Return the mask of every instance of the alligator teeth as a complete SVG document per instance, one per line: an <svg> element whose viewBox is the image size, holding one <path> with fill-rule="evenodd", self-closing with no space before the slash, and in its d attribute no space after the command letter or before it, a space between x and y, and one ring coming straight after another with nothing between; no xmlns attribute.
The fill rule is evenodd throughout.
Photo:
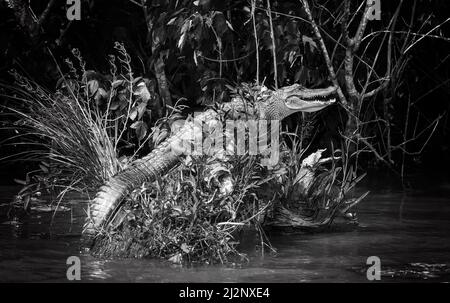
<svg viewBox="0 0 450 303"><path fill-rule="evenodd" d="M310 99L314 99L311 101L328 101L334 98L329 98L328 96L320 95L316 96L315 96Z"/></svg>

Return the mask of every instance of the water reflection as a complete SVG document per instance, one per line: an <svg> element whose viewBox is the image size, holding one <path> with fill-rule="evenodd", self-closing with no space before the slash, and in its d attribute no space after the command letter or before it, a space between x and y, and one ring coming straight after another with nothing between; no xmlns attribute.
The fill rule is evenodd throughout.
<svg viewBox="0 0 450 303"><path fill-rule="evenodd" d="M36 210L32 210L32 216L26 220L4 217L5 206L0 208L0 281L66 281L66 258L73 255L81 256L82 280L89 281L145 282L320 282L366 282L366 261L369 256L379 256L382 263L382 279L390 281L423 280L450 281L450 188L447 183L431 182L431 185L418 182L422 185L419 189L388 188L371 183L359 189L363 192L370 188L371 194L357 207L360 225L356 228L335 228L325 233L269 233L272 243L277 249L277 255L267 254L262 258L252 245L244 247L250 258L249 264L232 265L194 266L184 267L157 260L102 260L79 252L79 238L86 204L77 197L72 197L63 206L71 209L55 214L51 230L48 223L54 213ZM0 204L8 202L16 190L0 187Z"/></svg>
<svg viewBox="0 0 450 303"><path fill-rule="evenodd" d="M107 272L107 268L106 270L104 269L109 267L107 265L108 261L91 259L92 260L87 260L85 259L83 260L88 262L82 262L82 264L87 264L87 266L83 266L83 270L85 271L83 276L85 276L89 278L90 279L102 279L100 280L111 278L112 276L111 274Z"/></svg>

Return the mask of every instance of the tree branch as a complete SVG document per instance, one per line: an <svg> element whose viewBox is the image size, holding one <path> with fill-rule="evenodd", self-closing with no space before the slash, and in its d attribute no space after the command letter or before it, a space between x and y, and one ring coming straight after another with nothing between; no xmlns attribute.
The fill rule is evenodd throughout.
<svg viewBox="0 0 450 303"><path fill-rule="evenodd" d="M276 43L275 38L271 13L270 0L267 0L267 10L268 8L267 14L269 18L270 29L272 44L273 57L274 73L274 85L277 90L278 88L278 75L277 68L276 49Z"/></svg>
<svg viewBox="0 0 450 303"><path fill-rule="evenodd" d="M254 0L252 0L251 5L252 6L251 10L251 14L252 22L254 33L255 42L256 58L256 65L257 63L256 70L256 81L257 85L260 85L259 75L260 73L260 66L259 51L259 47L257 31L256 26L255 13L256 1Z"/></svg>
<svg viewBox="0 0 450 303"><path fill-rule="evenodd" d="M351 43L353 50L353 52L356 52L359 48L363 34L367 25L369 14L369 8L375 3L369 0L366 0L366 4L364 10L361 20L354 38L353 38ZM372 5L369 5L369 2L372 2Z"/></svg>
<svg viewBox="0 0 450 303"><path fill-rule="evenodd" d="M325 44L318 27L314 20L307 0L300 0L303 5L309 21L311 24L314 33L318 41L328 69L331 79L331 80L336 87L339 98L342 104L345 106L347 105L347 101L340 87L331 61Z"/></svg>
<svg viewBox="0 0 450 303"><path fill-rule="evenodd" d="M38 24L40 28L46 19L51 9L55 2L55 0L50 0L46 8L42 13L38 20Z"/></svg>

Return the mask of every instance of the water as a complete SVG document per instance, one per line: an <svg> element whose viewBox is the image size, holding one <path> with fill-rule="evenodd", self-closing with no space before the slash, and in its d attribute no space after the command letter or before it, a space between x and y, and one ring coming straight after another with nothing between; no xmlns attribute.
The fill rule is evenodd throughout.
<svg viewBox="0 0 450 303"><path fill-rule="evenodd" d="M34 209L29 218L17 220L5 218L6 207L0 207L0 281L26 281L47 282L66 281L66 261L69 256L81 256L82 281L145 282L366 282L366 261L369 256L377 256L381 259L382 281L450 281L450 184L443 178L413 177L410 182L414 189L405 190L386 179L378 177L359 187L359 191L371 190L371 194L358 206L359 227L353 228L336 228L325 233L272 233L270 237L273 245L278 250L276 255L267 254L263 257L251 247L247 248L250 259L249 263L240 265L193 266L189 267L171 264L163 261L146 259L102 260L79 252L79 237L86 204L80 201L81 197L70 196L64 204L67 210L56 213L51 230L48 224L54 212L47 208ZM0 204L9 202L18 188L0 187Z"/></svg>

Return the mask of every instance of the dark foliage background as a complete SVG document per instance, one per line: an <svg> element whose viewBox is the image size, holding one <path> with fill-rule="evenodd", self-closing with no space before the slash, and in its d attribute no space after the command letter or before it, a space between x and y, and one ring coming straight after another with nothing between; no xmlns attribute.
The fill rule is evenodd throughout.
<svg viewBox="0 0 450 303"><path fill-rule="evenodd" d="M229 98L225 85L237 86L242 82L254 82L257 71L256 51L250 1L212 0L164 0L148 1L144 4L127 0L82 1L81 21L67 21L65 1L56 1L37 28L27 21L31 12L42 17L49 1L31 1L30 7L24 10L20 19L15 10L8 7L7 1L0 1L0 79L7 84L13 81L7 72L13 68L28 76L49 89L54 89L60 76L54 59L65 73L64 59L72 57L71 49L78 48L87 63L87 68L104 74L108 72L107 55L112 53L115 40L123 42L132 59L134 75L148 78L158 94L160 104L171 104L182 97L185 104L194 107L217 101L225 101ZM450 135L448 113L450 109L449 53L448 39L426 38L418 42L407 54L408 61L401 80L392 86L389 94L376 96L372 116L382 113L379 100L388 96L394 99L384 117L388 117L392 124L392 139L400 142L404 134L404 123L408 107L414 117L410 123L417 123L416 129L423 129L441 114L441 119L434 133L421 154L411 153L407 160L408 168L438 170L450 168ZM310 27L300 1L270 1L273 15L273 25L275 37L278 86L300 83L311 88L328 84L328 72ZM400 11L400 30L408 30L413 2L415 11L413 30L417 31L422 26L431 29L448 19L449 2L444 0L405 2ZM265 1L256 1L255 22L259 43L260 77L269 88L274 86L274 68L272 62L272 39ZM337 67L343 56L343 51L335 45L340 32L339 15L341 4L330 1L312 1L313 13L325 33L324 39L330 53L336 47L335 63ZM336 105L322 113L319 120L320 138L317 145L326 145L338 139L347 118L345 111ZM382 20L369 22L367 32L386 28L397 6L398 1L382 1ZM21 177L30 168L17 163L2 163L0 173L2 183L11 182L14 177ZM419 151L428 138L424 136L407 144L409 150ZM364 163L366 167L386 167L383 162L367 155ZM18 146L1 145L0 158L18 151ZM381 145L382 132L378 133L375 126L366 133ZM446 22L433 35L447 37L449 27ZM372 47L363 54L369 62L376 55L377 47ZM355 70L356 83L366 75L365 70ZM2 140L12 135L15 130L2 130L0 136ZM402 162L402 154L397 151L392 154L394 163ZM299 123L300 115L286 122L292 126ZM161 85L161 74L166 77L168 86ZM343 70L337 72L339 81L343 81ZM378 64L383 67L387 58L381 58ZM27 1L8 1L12 3L27 3ZM0 102L5 105L6 99L2 98ZM382 67L379 74L385 73Z"/></svg>

